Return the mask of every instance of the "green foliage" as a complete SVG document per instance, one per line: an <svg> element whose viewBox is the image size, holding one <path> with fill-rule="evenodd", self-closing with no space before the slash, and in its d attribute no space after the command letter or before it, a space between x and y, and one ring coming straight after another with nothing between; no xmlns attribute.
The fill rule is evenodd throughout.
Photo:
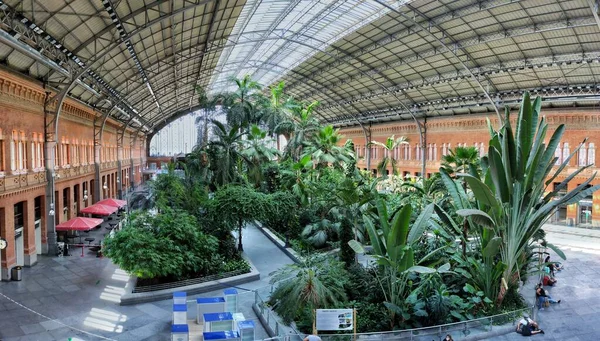
<svg viewBox="0 0 600 341"><path fill-rule="evenodd" d="M242 237L242 230L245 224L254 222L256 220L263 221L266 212L270 211L269 202L266 194L258 192L254 189L243 185L229 185L219 189L214 195L214 207L220 214L221 218L228 227L238 229L238 250L243 252Z"/></svg>
<svg viewBox="0 0 600 341"><path fill-rule="evenodd" d="M307 309L312 312L312 309L330 308L347 299L344 287L348 280L348 276L343 264L332 258L319 254L304 258L301 263L288 265L274 272L270 283L275 283L281 281L271 296L270 301L275 311L285 323L290 323L296 319Z"/></svg>
<svg viewBox="0 0 600 341"><path fill-rule="evenodd" d="M137 216L128 227L105 239L105 245L104 254L108 257L123 270L140 278L171 277L181 279L197 275L207 275L215 273L220 269L221 258L217 253L218 242L216 238L205 234L201 232L194 217L182 211L175 211L166 207L161 214L155 216L145 213Z"/></svg>
<svg viewBox="0 0 600 341"><path fill-rule="evenodd" d="M385 171L387 170L388 164L391 164L392 171L392 175L398 175L397 168L397 160L393 157L395 149L404 144L408 144L409 142L407 138L403 136L396 138L394 134L393 136L387 138L385 142L383 143L377 141L373 141L368 145L375 145L383 148L387 152L377 166L378 174L382 174L383 178L387 177Z"/></svg>

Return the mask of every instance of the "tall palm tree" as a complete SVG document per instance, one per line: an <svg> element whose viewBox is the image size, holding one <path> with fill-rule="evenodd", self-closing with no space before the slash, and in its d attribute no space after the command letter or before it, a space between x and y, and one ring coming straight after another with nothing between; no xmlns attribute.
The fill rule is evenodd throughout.
<svg viewBox="0 0 600 341"><path fill-rule="evenodd" d="M298 109L291 112L287 116L276 128L276 131L285 134L285 132L290 133L285 152L285 157L290 157L296 163L300 158L305 141L307 141L314 132L318 131L320 125L317 119L313 115L313 111L319 104L318 100L306 106L303 106Z"/></svg>
<svg viewBox="0 0 600 341"><path fill-rule="evenodd" d="M311 155L311 157L318 168L326 167L329 164L339 168L344 163L348 163L353 156L346 147L340 144L342 138L338 130L334 130L332 126L330 125L322 128L315 134L311 136L310 140L305 142L306 149L304 150L305 155Z"/></svg>
<svg viewBox="0 0 600 341"><path fill-rule="evenodd" d="M247 138L244 142L244 149L240 152L251 162L247 164L249 176L254 182L256 187L259 187L262 180L262 170L261 165L273 161L279 154L278 150L269 146L272 142L270 138L267 138L267 132L262 130L256 125L252 125L249 131Z"/></svg>
<svg viewBox="0 0 600 341"><path fill-rule="evenodd" d="M216 120L211 120L214 126L215 140L209 142L208 147L210 156L212 154L215 159L211 161L211 167L214 173L214 178L216 185L221 186L234 182L238 177L238 164L241 159L249 164L249 159L241 153L242 147L242 139L244 134L240 132L239 126L235 125L229 128L222 123Z"/></svg>
<svg viewBox="0 0 600 341"><path fill-rule="evenodd" d="M392 175L398 175L397 168L397 160L393 157L393 153L394 149L400 146L408 143L408 139L404 136L396 138L394 134L386 139L385 144L377 141L373 141L368 145L374 145L382 147L386 151L385 155L381 161L377 166L378 173L383 174L386 178L385 171L390 163L391 164L392 170Z"/></svg>
<svg viewBox="0 0 600 341"><path fill-rule="evenodd" d="M281 123L285 120L287 116L291 115L293 111L297 111L300 107L299 103L289 96L285 96L284 91L284 82L282 81L276 85L271 87L270 92L271 95L269 105L262 118L262 120L267 129L269 134L278 133L284 134L284 136L288 139L291 132L285 131L278 132L276 129L280 123Z"/></svg>
<svg viewBox="0 0 600 341"><path fill-rule="evenodd" d="M268 100L258 91L262 88L257 82L252 80L248 74L241 79L232 79L236 84L237 88L234 92L220 95L220 99L224 107L226 114L228 124L232 125L236 125L241 128L249 127L252 124L259 123L262 117L264 108L268 106Z"/></svg>

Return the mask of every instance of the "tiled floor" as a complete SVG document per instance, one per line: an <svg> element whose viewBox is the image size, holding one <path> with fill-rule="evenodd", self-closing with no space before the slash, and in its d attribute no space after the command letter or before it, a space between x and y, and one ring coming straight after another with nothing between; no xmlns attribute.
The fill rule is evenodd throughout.
<svg viewBox="0 0 600 341"><path fill-rule="evenodd" d="M107 339L120 340L170 340L171 307L172 301L168 300L131 306L120 306L118 302L128 279L128 275L115 266L106 258L96 258L95 254L84 250L84 257L80 257L80 250L74 249L71 257L41 257L38 264L31 268L25 268L23 272L23 280L19 282L0 282L0 336L3 341L26 340L99 340ZM269 273L292 261L276 247L259 231L249 226L244 232L244 244L248 255L261 273L261 280L241 286L238 290L240 294L240 309L247 319L257 319L250 306L254 301L254 293L245 291L261 288L268 285ZM261 339L267 337L260 323L256 320L257 331L256 336ZM195 307L190 304L189 318L195 318ZM222 295L222 290L201 295L210 296ZM96 233L106 233L104 228ZM196 299L193 295L190 300Z"/></svg>

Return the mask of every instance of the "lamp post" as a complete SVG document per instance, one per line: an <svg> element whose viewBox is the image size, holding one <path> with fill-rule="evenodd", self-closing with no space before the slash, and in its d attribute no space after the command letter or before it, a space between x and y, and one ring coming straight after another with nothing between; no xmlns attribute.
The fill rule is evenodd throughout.
<svg viewBox="0 0 600 341"><path fill-rule="evenodd" d="M108 188L107 184L105 181L103 184L103 197L106 198L106 192Z"/></svg>

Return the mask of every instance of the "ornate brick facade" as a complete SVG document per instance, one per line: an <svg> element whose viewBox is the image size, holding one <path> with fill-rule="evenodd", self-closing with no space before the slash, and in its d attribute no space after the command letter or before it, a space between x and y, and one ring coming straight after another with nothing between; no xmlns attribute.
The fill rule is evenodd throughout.
<svg viewBox="0 0 600 341"><path fill-rule="evenodd" d="M10 279L10 269L16 265L30 266L36 263L37 256L47 249L46 210L50 202L46 196L46 172L44 160L44 102L47 90L39 83L0 69L0 235L8 241L8 248L0 252L0 273L3 280ZM64 104L59 123L56 164L55 168L56 180L54 201L55 221L59 223L77 216L79 209L93 203L95 174L94 157L94 118L101 116L91 108L75 100L67 99ZM139 137L132 150L130 145L135 133L129 130L125 132L121 152L117 147L117 134L121 125L117 122L109 119L105 127L100 150L102 154L100 168L101 189L100 198L117 196L118 187L117 178L122 182L124 192L130 187L130 154L134 161L133 183L137 185L141 182L145 159L144 139ZM121 174L118 174L117 162L120 157L122 161ZM16 235L22 235L22 243L15 239ZM88 198L84 201L84 191L87 191ZM107 188L103 189L104 182Z"/></svg>

